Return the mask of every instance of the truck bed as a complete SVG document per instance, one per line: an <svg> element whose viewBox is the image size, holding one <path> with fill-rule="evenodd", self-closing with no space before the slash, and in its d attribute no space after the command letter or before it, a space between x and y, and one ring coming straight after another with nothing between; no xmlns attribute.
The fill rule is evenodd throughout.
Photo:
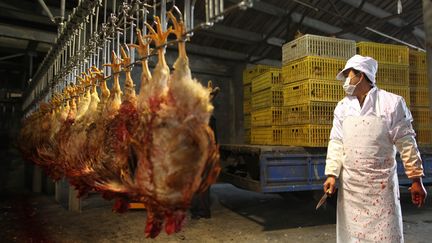
<svg viewBox="0 0 432 243"><path fill-rule="evenodd" d="M239 144L224 144L220 146L222 171L219 180L230 183L240 188L253 191L267 193L277 193L297 191L301 191L320 190L325 177L324 173L327 148L317 148L286 146L274 146ZM432 148L420 148L426 177L424 178L424 182L428 184L432 183ZM407 185L411 182L405 175L402 163L397 154L399 181L400 185Z"/></svg>

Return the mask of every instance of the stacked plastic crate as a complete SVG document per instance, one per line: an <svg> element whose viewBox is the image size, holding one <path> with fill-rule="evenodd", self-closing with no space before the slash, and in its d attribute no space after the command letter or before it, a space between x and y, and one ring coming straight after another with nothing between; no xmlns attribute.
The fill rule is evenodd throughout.
<svg viewBox="0 0 432 243"><path fill-rule="evenodd" d="M243 114L244 121L243 119L244 131L244 142L250 145L251 141L251 122L252 100L252 80L256 77L272 68L271 66L261 65L255 65L255 66L248 68L243 71Z"/></svg>
<svg viewBox="0 0 432 243"><path fill-rule="evenodd" d="M410 105L410 101L409 72L409 51L408 47L399 45L386 44L371 42L359 42L357 45L357 53L364 56L368 56L372 57L378 61L378 68L376 76L377 87L401 96L404 98L408 106Z"/></svg>
<svg viewBox="0 0 432 243"><path fill-rule="evenodd" d="M410 86L411 108L411 112L414 120L413 125L415 130L417 134L416 138L419 145L424 146L432 146L432 125L431 110L429 106L429 93L427 71L426 57L426 53L418 51L410 50L409 53L409 80Z"/></svg>
<svg viewBox="0 0 432 243"><path fill-rule="evenodd" d="M269 70L252 79L252 94L251 131L251 144L272 145L282 145L282 111L283 97L281 71L280 68L270 68Z"/></svg>
<svg viewBox="0 0 432 243"><path fill-rule="evenodd" d="M316 147L327 147L333 117L333 113L338 101L342 99L345 95L343 90L341 81L337 81L335 77L338 72L342 70L347 60L355 54L356 49L354 41L334 38L311 35L306 35L284 45L282 51L282 74L284 82L284 93L283 124L287 126L283 131L283 144L286 145Z"/></svg>

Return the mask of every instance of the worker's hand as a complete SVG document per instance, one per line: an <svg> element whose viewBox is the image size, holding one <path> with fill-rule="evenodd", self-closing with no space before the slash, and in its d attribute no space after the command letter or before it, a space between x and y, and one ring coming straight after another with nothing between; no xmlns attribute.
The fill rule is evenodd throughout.
<svg viewBox="0 0 432 243"><path fill-rule="evenodd" d="M411 193L412 201L417 207L420 207L424 205L426 199L427 193L423 185L421 178L416 178L414 179L413 179L411 187L408 189Z"/></svg>
<svg viewBox="0 0 432 243"><path fill-rule="evenodd" d="M336 180L335 176L333 176L329 175L323 185L323 189L325 193L329 193L331 195L335 193L335 188Z"/></svg>

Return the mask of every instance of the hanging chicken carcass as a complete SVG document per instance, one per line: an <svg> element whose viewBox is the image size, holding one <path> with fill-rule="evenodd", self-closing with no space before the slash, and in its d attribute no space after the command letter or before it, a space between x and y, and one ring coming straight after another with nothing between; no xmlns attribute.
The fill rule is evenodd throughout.
<svg viewBox="0 0 432 243"><path fill-rule="evenodd" d="M218 163L218 149L215 143L214 135L208 125L209 119L213 109L209 99L209 91L192 78L186 53L184 39L184 26L182 22L175 19L170 12L169 17L174 25L174 31L170 28L164 33L159 19L155 18L157 31L149 25L150 37L158 48L158 62L155 68L151 79L146 88L151 92L146 100L138 100L138 104L145 103L140 106L149 108L140 110L140 127L145 131L136 133L134 147L138 160L135 181L148 211L145 233L147 237L156 237L164 225L166 233L171 234L180 230L185 218L185 213L190 204L192 196L200 190L204 190L215 181L220 169ZM164 46L168 36L171 32L175 32L178 42L179 56L174 65L174 70L172 76L166 62ZM147 77L144 73L141 77Z"/></svg>
<svg viewBox="0 0 432 243"><path fill-rule="evenodd" d="M88 139L88 133L90 125L97 119L97 110L100 100L96 88L96 81L97 77L93 71L89 69L88 74L83 73L84 77L80 79L83 86L78 105L77 114L73 123L65 134L62 134L63 139L59 142L62 154L58 157L65 165L65 172L70 184L79 190L79 196L82 196L93 189L92 185L87 184L84 179L87 174L92 173L92 169L89 163L89 157L88 153L85 153Z"/></svg>

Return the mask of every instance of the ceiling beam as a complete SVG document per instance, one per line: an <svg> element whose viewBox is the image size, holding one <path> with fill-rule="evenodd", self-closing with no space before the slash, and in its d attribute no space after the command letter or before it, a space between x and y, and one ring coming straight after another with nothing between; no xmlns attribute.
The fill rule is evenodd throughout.
<svg viewBox="0 0 432 243"><path fill-rule="evenodd" d="M18 54L14 54L0 57L0 61L2 61L15 58L16 57L24 56L26 54L24 53L16 53Z"/></svg>
<svg viewBox="0 0 432 243"><path fill-rule="evenodd" d="M0 8L0 17L5 17L5 18L17 20L24 21L51 26L56 26L54 23L49 20L46 16L34 14L34 13L25 12L13 9L11 9L4 7L5 8Z"/></svg>
<svg viewBox="0 0 432 243"><path fill-rule="evenodd" d="M57 36L57 34L52 32L43 31L39 31L34 29L28 28L9 25L0 25L0 36L1 36L18 39L29 40L40 42L49 43L54 43L55 39Z"/></svg>
<svg viewBox="0 0 432 243"><path fill-rule="evenodd" d="M414 9L406 10L400 14L395 14L375 20L370 20L363 23L360 23L355 25L351 25L345 28L341 31L337 33L334 33L334 35L340 35L348 33L351 31L356 30L362 30L367 27L374 27L372 28L378 27L377 24L379 24L384 23L396 18L401 18L404 16L411 15L415 13L418 13L422 11L422 8L412 8ZM350 12L346 15L349 16L356 10L361 10L364 4L365 4L365 0L361 0L363 1L356 7L352 9L354 10ZM413 33L414 32L418 32L419 29L414 29ZM418 35L413 35L415 36L422 35L420 32Z"/></svg>
<svg viewBox="0 0 432 243"><path fill-rule="evenodd" d="M308 27L325 33L330 34L337 32L342 31L342 28L329 24L317 19L309 17L304 17L304 19L301 18L302 14L298 12L292 12L291 17L294 22L298 23L303 20L302 24ZM265 2L259 1L254 1L253 9L260 12L269 14L278 17L286 15L289 13L289 10L284 10L279 7ZM352 40L362 41L367 40L366 38L356 35L352 33L346 33L348 34L340 35L340 37L345 38L354 39ZM227 0L233 3L238 3L238 0Z"/></svg>
<svg viewBox="0 0 432 243"><path fill-rule="evenodd" d="M214 26L203 30L199 32L205 34L206 34L216 38L229 40L235 42L243 43L248 44L255 44L260 42L264 42L266 44L273 46L281 47L285 40L275 37L268 38L263 34L259 33L238 28L224 25L220 24L214 24ZM204 23L205 22L201 20L196 21L199 23L201 22Z"/></svg>
<svg viewBox="0 0 432 243"><path fill-rule="evenodd" d="M39 14L46 17L49 22L49 18L38 3L35 1L26 1L6 0L1 0L0 3L0 8L12 9L13 10L20 11L24 11L23 10L29 13L34 13ZM61 14L61 12L59 8L48 6L52 13L54 17L62 15ZM70 11L66 11L66 17Z"/></svg>
<svg viewBox="0 0 432 243"><path fill-rule="evenodd" d="M249 55L247 53L231 51L222 49L204 46L196 45L189 42L186 46L188 52L194 54L227 60L246 62L248 62ZM281 66L281 61L279 60L271 59L267 58L263 58L259 56L252 56L251 59L259 59L260 61L256 63L266 64L274 66Z"/></svg>
<svg viewBox="0 0 432 243"><path fill-rule="evenodd" d="M361 6L361 10L369 14L379 18L385 18L391 16L392 16L392 14L370 3L366 2ZM387 20L387 22L397 27L403 27L407 25L408 23L403 20L404 19L398 18L392 18ZM414 27L413 33L419 37L423 39L425 39L425 35L424 31L423 31L417 27ZM359 7L359 3L361 3L361 1L355 0L341 0L345 3L354 7Z"/></svg>
<svg viewBox="0 0 432 243"><path fill-rule="evenodd" d="M223 35L235 38L243 41L258 42L259 42L263 40L263 35L261 34L237 28L225 26L220 24L215 24L214 26L208 29L208 31L211 31L219 35Z"/></svg>

